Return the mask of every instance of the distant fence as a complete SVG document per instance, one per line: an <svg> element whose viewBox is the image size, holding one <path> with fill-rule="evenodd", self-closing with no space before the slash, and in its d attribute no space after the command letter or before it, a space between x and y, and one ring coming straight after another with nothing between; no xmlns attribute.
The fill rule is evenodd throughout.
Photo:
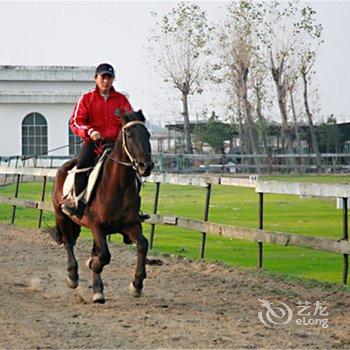
<svg viewBox="0 0 350 350"><path fill-rule="evenodd" d="M271 154L273 155L263 154L256 155L250 154L216 154L212 155L190 154L168 154L164 153L153 155L158 172L187 173L202 173L206 172L213 173L261 173L288 172L292 171L302 173L320 172L325 173L334 173L342 171L350 171L350 153L325 153L320 155L321 161L321 165L318 170L316 164L317 154ZM293 160L293 165L289 160ZM259 164L254 164L257 160Z"/></svg>
<svg viewBox="0 0 350 350"><path fill-rule="evenodd" d="M271 181L259 181L229 177L190 175L166 174L156 174L150 176L146 181L155 183L155 191L153 211L151 218L146 222L151 225L150 240L150 248L152 249L154 241L156 225L170 225L199 232L202 236L200 251L200 258L204 258L206 238L206 233L254 242L258 243L258 268L263 267L263 243L269 243L286 246L295 246L342 254L343 258L343 266L342 283L346 285L348 276L348 257L350 253L350 243L348 239L348 199L350 195L350 186L342 184L321 184L295 183ZM263 230L264 195L269 193L304 196L333 197L341 198L343 207L343 237L339 240L288 233L282 233ZM222 185L248 187L254 188L258 195L258 229L250 229L208 222L211 193L212 185ZM16 184L13 197L0 197L0 203L13 206L11 223L15 222L17 206L29 208L39 209L38 226L41 227L42 215L44 210L53 211L52 203L45 203L46 185L47 179L56 176L56 169L0 167L0 175L15 176ZM160 184L171 184L200 186L206 189L205 206L203 220L194 220L175 216L157 215ZM43 177L43 184L41 196L41 202L18 198L21 176Z"/></svg>
<svg viewBox="0 0 350 350"><path fill-rule="evenodd" d="M287 172L294 171L294 172L307 173L318 171L324 173L350 172L350 153L325 153L320 155L321 159L321 165L319 169L315 166L317 154L275 154L271 155L263 154L258 155L246 154L215 154L211 155L195 154L176 154L161 153L152 155L157 172L178 173L261 173ZM54 168L60 166L62 163L71 158L71 156L61 156L47 155L35 156L28 158L25 156L16 155L8 157L0 155L0 166L24 166ZM290 159L293 159L294 165L290 164ZM257 159L260 165L254 164Z"/></svg>

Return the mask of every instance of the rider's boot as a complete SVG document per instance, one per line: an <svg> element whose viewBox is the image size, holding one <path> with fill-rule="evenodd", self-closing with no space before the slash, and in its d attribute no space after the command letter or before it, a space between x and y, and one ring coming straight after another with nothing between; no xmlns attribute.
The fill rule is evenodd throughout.
<svg viewBox="0 0 350 350"><path fill-rule="evenodd" d="M140 210L139 215L140 219L142 222L146 220L150 219L150 215L146 214L145 214L141 211Z"/></svg>

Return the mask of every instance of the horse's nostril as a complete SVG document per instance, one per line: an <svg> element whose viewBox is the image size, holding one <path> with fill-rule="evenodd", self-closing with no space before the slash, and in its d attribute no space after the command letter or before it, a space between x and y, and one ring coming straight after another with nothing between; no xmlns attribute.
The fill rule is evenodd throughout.
<svg viewBox="0 0 350 350"><path fill-rule="evenodd" d="M152 170L154 166L154 163L151 161L147 161L145 162L138 162L138 166L141 176L148 176Z"/></svg>

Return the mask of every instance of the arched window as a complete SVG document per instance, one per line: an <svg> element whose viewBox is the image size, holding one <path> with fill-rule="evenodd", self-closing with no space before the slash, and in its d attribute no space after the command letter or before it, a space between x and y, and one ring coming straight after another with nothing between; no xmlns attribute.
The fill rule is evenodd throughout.
<svg viewBox="0 0 350 350"><path fill-rule="evenodd" d="M74 156L78 154L81 148L82 144L81 143L77 143L81 141L81 138L77 136L75 136L69 127L68 125L69 135L69 155L70 155Z"/></svg>
<svg viewBox="0 0 350 350"><path fill-rule="evenodd" d="M34 112L29 114L23 119L22 124L22 155L44 154L48 151L47 121L44 116L36 112Z"/></svg>

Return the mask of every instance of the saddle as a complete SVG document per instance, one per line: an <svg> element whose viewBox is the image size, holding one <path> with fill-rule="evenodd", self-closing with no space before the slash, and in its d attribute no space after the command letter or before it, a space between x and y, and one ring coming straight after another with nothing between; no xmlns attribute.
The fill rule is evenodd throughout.
<svg viewBox="0 0 350 350"><path fill-rule="evenodd" d="M88 204L100 173L104 162L112 148L107 148L103 151L102 155L98 160L98 161L94 167L82 169L77 169L75 165L71 170L68 171L68 174L63 185L63 191L61 204L71 203L77 201L75 200L80 199L75 197L74 185L75 175L78 172L85 171L90 172L88 180L87 188L83 191L81 195L83 198L86 204Z"/></svg>

